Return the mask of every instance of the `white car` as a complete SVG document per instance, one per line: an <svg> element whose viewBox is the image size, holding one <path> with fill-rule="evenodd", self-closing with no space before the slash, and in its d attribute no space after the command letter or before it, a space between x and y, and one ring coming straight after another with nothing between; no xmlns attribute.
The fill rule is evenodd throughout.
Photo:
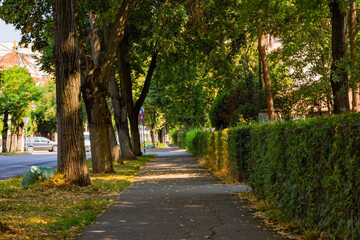
<svg viewBox="0 0 360 240"><path fill-rule="evenodd" d="M84 132L84 136L85 150L86 152L90 152L91 150L90 140L90 136L89 132Z"/></svg>
<svg viewBox="0 0 360 240"><path fill-rule="evenodd" d="M27 151L30 152L41 150L46 150L52 152L56 152L57 150L57 143L49 140L49 139L42 137L29 137L27 138L26 139L25 146L27 147Z"/></svg>

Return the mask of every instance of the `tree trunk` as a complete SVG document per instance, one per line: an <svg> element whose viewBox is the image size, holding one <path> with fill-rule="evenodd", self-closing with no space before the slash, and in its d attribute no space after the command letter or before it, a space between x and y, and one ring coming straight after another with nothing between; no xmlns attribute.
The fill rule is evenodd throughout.
<svg viewBox="0 0 360 240"><path fill-rule="evenodd" d="M24 151L23 144L24 141L23 140L24 123L25 122L21 122L18 126L16 131L17 137L16 151L18 152L22 152Z"/></svg>
<svg viewBox="0 0 360 240"><path fill-rule="evenodd" d="M152 122L151 124L151 128L150 133L152 143L154 148L156 148L156 138L155 140L156 134L156 113L154 110L154 112L150 114L150 118Z"/></svg>
<svg viewBox="0 0 360 240"><path fill-rule="evenodd" d="M102 89L100 85L98 84L99 80L90 79L85 82L89 84L83 84L82 89L89 125L90 139L91 150L92 160L92 167L93 173L115 173L112 162L112 157L110 149L107 115L106 104L106 90Z"/></svg>
<svg viewBox="0 0 360 240"><path fill-rule="evenodd" d="M159 129L161 130L158 130L158 141L161 143L163 143L163 129Z"/></svg>
<svg viewBox="0 0 360 240"><path fill-rule="evenodd" d="M120 153L120 149L118 144L116 140L115 132L112 123L111 118L111 114L108 108L107 107L108 112L107 117L108 125L108 129L109 139L110 149L113 161L115 161L119 163L119 164L123 164L122 158Z"/></svg>
<svg viewBox="0 0 360 240"><path fill-rule="evenodd" d="M261 60L263 73L264 83L265 85L266 99L268 110L269 120L272 121L274 120L274 104L272 95L271 82L269 71L266 54L265 47L265 41L266 37L261 32L259 35L258 44L258 48Z"/></svg>
<svg viewBox="0 0 360 240"><path fill-rule="evenodd" d="M121 154L123 159L130 160L135 160L136 158L132 150L129 133L127 117L126 104L124 98L120 97L119 91L119 87L114 76L113 75L109 82L109 90L112 102L114 113L114 117L117 129L120 147Z"/></svg>
<svg viewBox="0 0 360 240"><path fill-rule="evenodd" d="M334 100L334 114L339 114L343 112L349 111L349 102L347 88L348 75L346 69L344 65L346 60L346 30L347 20L346 11L340 9L340 5L339 0L333 0L330 4L331 13L332 35L332 58L331 73L330 77L332 89Z"/></svg>
<svg viewBox="0 0 360 240"><path fill-rule="evenodd" d="M360 89L358 65L357 44L356 18L357 14L356 7L356 1L352 1L350 7L350 53L353 67L352 70L351 74L352 90L352 112L359 112L360 110L360 93L359 89Z"/></svg>
<svg viewBox="0 0 360 240"><path fill-rule="evenodd" d="M88 170L86 162L86 157L84 145L84 141L80 87L81 82L80 77L79 49L77 35L75 34L76 30L75 11L76 0L65 1L59 0L53 0L52 4L54 16L54 60L56 71L56 92L57 112L58 134L59 138L58 145L58 172L64 174L67 182L76 184L82 186L86 186L91 184Z"/></svg>
<svg viewBox="0 0 360 240"><path fill-rule="evenodd" d="M258 72L258 78L259 82L258 89L259 92L258 93L259 102L261 103L263 98L262 89L263 88L262 83L262 73L261 56L260 51L257 52L259 52L258 55L258 63L259 67Z"/></svg>
<svg viewBox="0 0 360 240"><path fill-rule="evenodd" d="M132 148L129 132L128 121L126 110L126 104L124 101L121 108L121 116L119 120L119 127L118 125L119 131L119 137L120 147L123 158L123 159L130 160L135 160L136 158L135 154L133 153Z"/></svg>
<svg viewBox="0 0 360 240"><path fill-rule="evenodd" d="M158 53L155 45L155 50L152 57L146 77L142 91L140 96L134 105L132 93L132 84L130 72L130 67L126 59L126 52L124 46L120 46L118 53L119 75L120 76L121 88L124 89L124 95L127 105L128 118L129 118L131 130L131 136L132 150L136 156L141 156L141 151L139 130L138 123L139 112L142 105L143 104L149 90L152 76L156 67L157 57Z"/></svg>
<svg viewBox="0 0 360 240"><path fill-rule="evenodd" d="M2 151L3 153L7 152L7 143L8 127L8 120L9 114L7 110L5 110L4 113L3 125L2 136Z"/></svg>
<svg viewBox="0 0 360 240"><path fill-rule="evenodd" d="M150 132L151 139L153 147L154 148L156 148L156 129L152 128Z"/></svg>
<svg viewBox="0 0 360 240"><path fill-rule="evenodd" d="M135 110L137 109L133 109L128 115L130 123L131 137L132 148L134 153L136 156L140 156L142 155L141 150L140 139L139 122L138 118L140 113Z"/></svg>
<svg viewBox="0 0 360 240"><path fill-rule="evenodd" d="M90 139L92 151L93 171L96 173L109 173L114 172L111 155L109 141L106 116L106 96L109 85L109 80L113 71L117 50L124 35L126 23L130 15L134 0L123 0L108 35L105 40L106 44L104 49L100 51L98 42L96 36L92 37L93 60L87 52L86 42L81 40L80 48L81 56L82 90L89 122L90 134ZM95 23L96 15L90 15L91 27L90 35L98 35L99 32ZM80 37L83 32L79 27L76 32Z"/></svg>

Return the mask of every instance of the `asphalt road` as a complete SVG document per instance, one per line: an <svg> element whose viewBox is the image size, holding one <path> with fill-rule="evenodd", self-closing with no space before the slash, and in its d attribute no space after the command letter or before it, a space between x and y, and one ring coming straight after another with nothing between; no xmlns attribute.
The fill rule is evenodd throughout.
<svg viewBox="0 0 360 240"><path fill-rule="evenodd" d="M12 156L0 156L0 180L2 180L24 174L28 171L31 166L50 167L57 167L57 152L37 151L32 153L16 154ZM87 154L87 158L91 158L91 154Z"/></svg>

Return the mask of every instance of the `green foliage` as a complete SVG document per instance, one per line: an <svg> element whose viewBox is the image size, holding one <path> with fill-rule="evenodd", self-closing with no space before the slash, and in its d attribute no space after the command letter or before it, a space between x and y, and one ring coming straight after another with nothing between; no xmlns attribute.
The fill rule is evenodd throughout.
<svg viewBox="0 0 360 240"><path fill-rule="evenodd" d="M169 134L172 140L172 143L176 145L179 144L178 141L178 133L179 129L177 128L172 128L174 129L170 130Z"/></svg>
<svg viewBox="0 0 360 240"><path fill-rule="evenodd" d="M20 30L22 34L22 41L27 43L32 42L34 49L41 50L49 46L48 40L52 33L53 26L52 15L51 0L6 0L2 0L0 8L0 16L6 23L10 23L15 25L16 29Z"/></svg>
<svg viewBox="0 0 360 240"><path fill-rule="evenodd" d="M211 125L217 129L223 129L232 126L236 126L246 124L251 122L257 119L259 109L258 105L252 103L246 98L246 94L239 88L235 90L227 91L222 91L217 97L214 101L212 105L209 113Z"/></svg>
<svg viewBox="0 0 360 240"><path fill-rule="evenodd" d="M7 111L11 115L11 119L13 127L15 128L23 121L22 119L25 115L26 111L30 109L32 101L35 101L41 97L41 92L39 88L35 84L25 68L20 68L16 66L1 72L0 79L0 112Z"/></svg>
<svg viewBox="0 0 360 240"><path fill-rule="evenodd" d="M196 130L192 130L186 134L186 142L188 150L196 155L207 159L209 167L216 171L222 171L228 175L242 180L247 179L252 185L256 193L282 211L282 215L287 219L301 222L307 229L328 232L337 239L360 239L360 209L359 205L360 173L360 114L344 114L328 118L318 118L309 120L246 125L240 127L219 131L214 133Z"/></svg>
<svg viewBox="0 0 360 240"><path fill-rule="evenodd" d="M186 135L187 132L185 131L180 131L179 136L180 141L179 143L179 147L182 148L186 148L186 137L187 133Z"/></svg>
<svg viewBox="0 0 360 240"><path fill-rule="evenodd" d="M57 132L57 128L56 105L56 98L55 81L50 81L41 87L43 95L36 103L37 108L31 112L31 118L35 121L36 129L35 131L40 133L44 136Z"/></svg>
<svg viewBox="0 0 360 240"><path fill-rule="evenodd" d="M320 229L325 230L342 239L356 239L360 237L359 206L359 191L360 182L357 177L359 174L360 140L359 136L360 114L351 115L346 114L330 118L320 118L297 122L288 122L280 124L273 124L254 127L251 134L250 148L251 156L249 160L250 180L257 192L277 205L289 217L300 220L307 226L316 226Z"/></svg>
<svg viewBox="0 0 360 240"><path fill-rule="evenodd" d="M185 142L187 150L191 151L190 152L195 154L196 144L196 137L197 133L201 131L200 129L194 129L186 132Z"/></svg>

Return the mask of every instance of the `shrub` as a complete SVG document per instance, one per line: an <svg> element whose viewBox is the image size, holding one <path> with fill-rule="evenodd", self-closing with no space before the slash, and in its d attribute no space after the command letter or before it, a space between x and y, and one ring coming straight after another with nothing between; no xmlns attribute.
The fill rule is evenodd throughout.
<svg viewBox="0 0 360 240"><path fill-rule="evenodd" d="M186 134L185 140L186 144L186 149L187 147L188 151L194 154L196 154L197 149L196 151L195 147L197 146L197 139L195 138L197 133L203 130L198 129L194 129L189 131Z"/></svg>
<svg viewBox="0 0 360 240"><path fill-rule="evenodd" d="M215 170L220 170L232 177L242 180L247 179L257 194L266 199L281 210L287 218L299 220L306 227L331 233L335 239L360 239L360 119L360 114L343 114L334 117L313 119L294 122L278 122L274 123L246 125L240 127L214 132L216 133L193 130L186 135L186 143L190 152L208 159L208 165Z"/></svg>
<svg viewBox="0 0 360 240"><path fill-rule="evenodd" d="M178 143L180 148L186 148L186 136L187 132L185 131L181 131L179 134L179 138L180 142Z"/></svg>
<svg viewBox="0 0 360 240"><path fill-rule="evenodd" d="M178 141L178 133L179 129L177 128L175 128L170 131L170 136L172 140L172 143L176 145L179 144Z"/></svg>
<svg viewBox="0 0 360 240"><path fill-rule="evenodd" d="M360 204L360 150L360 114L345 114L329 118L318 118L305 121L270 124L254 127L251 132L249 168L250 172L249 179L257 193L268 199L280 208L288 217L297 219L307 226L312 226L329 232L339 239L360 239Z"/></svg>

